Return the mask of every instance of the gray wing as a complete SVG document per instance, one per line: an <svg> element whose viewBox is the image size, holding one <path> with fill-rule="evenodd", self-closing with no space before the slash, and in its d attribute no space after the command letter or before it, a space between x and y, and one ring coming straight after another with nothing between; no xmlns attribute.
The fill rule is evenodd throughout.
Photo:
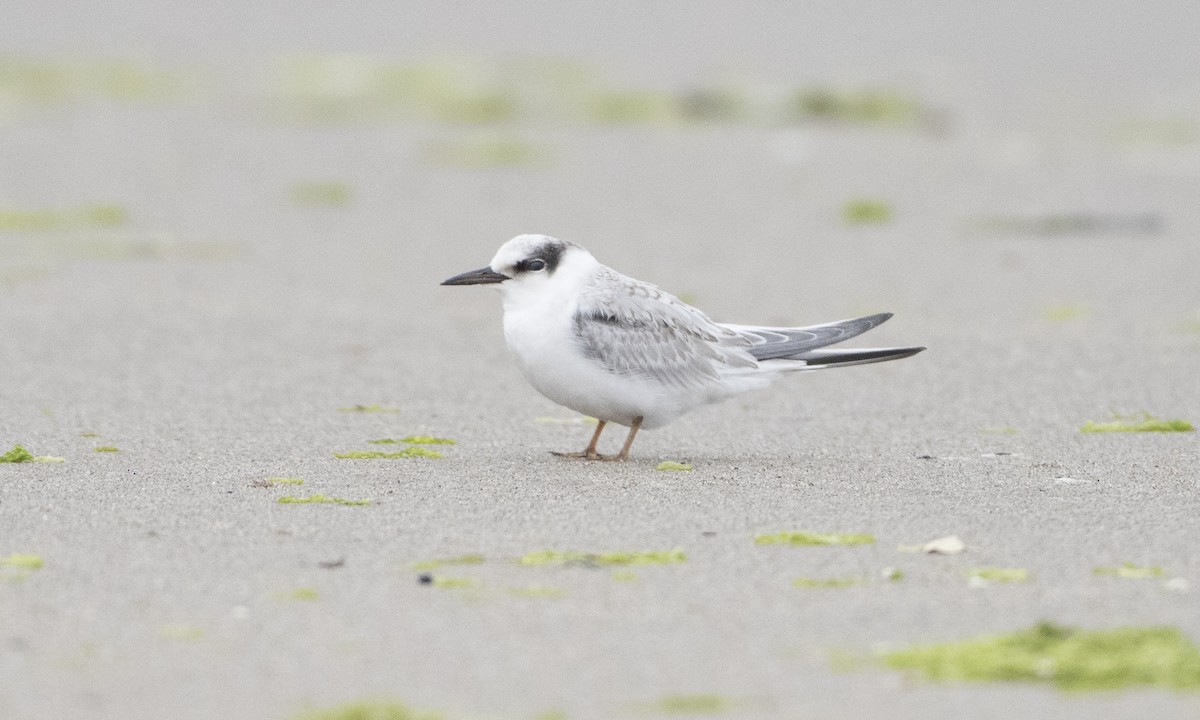
<svg viewBox="0 0 1200 720"><path fill-rule="evenodd" d="M719 380L721 368L739 367L752 368L758 365L748 351L751 342L746 336L713 322L701 312L656 287L613 272L581 295L573 320L575 337L583 353L612 373L649 379L668 386L696 388Z"/></svg>
<svg viewBox="0 0 1200 720"><path fill-rule="evenodd" d="M847 340L876 327L892 317L892 313L881 313L875 315L799 328L785 328L726 325L721 326L745 338L750 344L748 351L756 360L791 359L810 351Z"/></svg>

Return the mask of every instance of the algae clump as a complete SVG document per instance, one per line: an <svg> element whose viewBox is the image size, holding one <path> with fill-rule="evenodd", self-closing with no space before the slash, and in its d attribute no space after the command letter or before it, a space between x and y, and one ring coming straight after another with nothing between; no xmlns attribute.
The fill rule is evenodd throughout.
<svg viewBox="0 0 1200 720"><path fill-rule="evenodd" d="M43 559L40 555L19 553L13 553L6 557L0 557L0 566L5 566L32 570L41 569L44 564Z"/></svg>
<svg viewBox="0 0 1200 720"><path fill-rule="evenodd" d="M564 552L548 550L526 554L519 559L519 564L526 566L577 564L593 566L621 566L680 563L687 561L683 549L676 548L668 551L621 551L597 553Z"/></svg>
<svg viewBox="0 0 1200 720"><path fill-rule="evenodd" d="M1053 322L1065 322L1085 318L1091 313L1086 307L1078 305L1059 305L1046 308L1042 313L1042 317L1046 320Z"/></svg>
<svg viewBox="0 0 1200 720"><path fill-rule="evenodd" d="M1130 579L1143 579L1148 578L1161 577L1166 574L1163 568L1158 566L1144 567L1138 566L1127 562L1120 566L1114 567L1097 567L1093 569L1093 574L1111 576Z"/></svg>
<svg viewBox="0 0 1200 720"><path fill-rule="evenodd" d="M0 463L16 463L31 462L35 461L35 457L21 445L15 445L12 449L0 456Z"/></svg>
<svg viewBox="0 0 1200 720"><path fill-rule="evenodd" d="M448 565L453 565L457 566L466 565L478 565L485 562L485 556L478 554L468 554L460 556L447 558L442 558L420 561L412 564L411 567L416 570L429 570Z"/></svg>
<svg viewBox="0 0 1200 720"><path fill-rule="evenodd" d="M300 601L315 601L319 598L319 594L316 589L308 587L304 587L295 589L291 591L279 593L276 596L277 599L285 601L291 600Z"/></svg>
<svg viewBox="0 0 1200 720"><path fill-rule="evenodd" d="M1161 420L1147 413L1143 413L1139 416L1123 416L1117 415L1115 421L1100 423L1088 421L1080 428L1081 432L1090 433L1113 432L1191 432L1195 430L1194 426L1189 422L1181 419Z"/></svg>
<svg viewBox="0 0 1200 720"><path fill-rule="evenodd" d="M917 671L932 680L953 681L1024 681L1052 683L1061 689L1074 691L1118 689L1134 685L1147 685L1175 689L1200 689L1200 650L1175 627L1130 627L1093 631L1041 623L1033 627L1008 634L984 636L959 642L915 646L883 654L882 661L894 669Z"/></svg>
<svg viewBox="0 0 1200 720"><path fill-rule="evenodd" d="M446 589L470 589L478 586L479 582L472 578L456 577L434 576L430 583L434 587Z"/></svg>
<svg viewBox="0 0 1200 720"><path fill-rule="evenodd" d="M1028 580L1030 575L1026 569L1018 568L979 567L970 569L968 574L969 580L973 583L1003 583L1024 582Z"/></svg>
<svg viewBox="0 0 1200 720"><path fill-rule="evenodd" d="M442 714L430 711L417 711L400 702L385 700L355 702L328 708L304 712L293 716L292 720L442 720Z"/></svg>
<svg viewBox="0 0 1200 720"><path fill-rule="evenodd" d="M414 446L400 451L391 453L376 451L353 451L342 453L334 453L334 457L341 459L393 459L419 457L434 458L444 458L443 453L422 447Z"/></svg>
<svg viewBox="0 0 1200 720"><path fill-rule="evenodd" d="M104 453L108 453L119 452L119 448L112 446L99 446L94 449L95 452Z"/></svg>
<svg viewBox="0 0 1200 720"><path fill-rule="evenodd" d="M775 533L755 535L755 544L814 545L847 545L870 544L875 542L875 536L868 534L836 534L816 533L804 531L783 531Z"/></svg>
<svg viewBox="0 0 1200 720"><path fill-rule="evenodd" d="M849 224L884 224L891 218L892 212L891 206L885 201L876 199L861 198L848 201L843 207L842 214L844 221Z"/></svg>
<svg viewBox="0 0 1200 720"><path fill-rule="evenodd" d="M316 494L306 497L288 496L280 497L277 502L281 504L333 504L349 506L363 506L371 504L371 500L353 500Z"/></svg>
<svg viewBox="0 0 1200 720"><path fill-rule="evenodd" d="M352 406L340 408L336 409L340 412L375 413L397 413L401 412L401 408L395 407L385 406L378 404L365 405L361 404L357 404Z"/></svg>
<svg viewBox="0 0 1200 720"><path fill-rule="evenodd" d="M656 470L661 471L679 471L690 472L695 468L690 464L682 463L671 461L663 461L656 466Z"/></svg>
<svg viewBox="0 0 1200 720"><path fill-rule="evenodd" d="M167 640L184 641L193 641L201 639L204 633L202 629L189 625L176 624L162 626L159 633L160 637Z"/></svg>
<svg viewBox="0 0 1200 720"><path fill-rule="evenodd" d="M289 485L298 486L303 484L304 480L301 478L279 477L268 477L266 482L273 485Z"/></svg>
<svg viewBox="0 0 1200 720"><path fill-rule="evenodd" d="M430 436L424 436L413 435L398 439L388 438L369 440L368 443L373 444L398 444L423 445L452 445L456 444L456 440L449 438L441 438Z"/></svg>
<svg viewBox="0 0 1200 720"><path fill-rule="evenodd" d="M306 181L294 184L291 188L290 195L293 202L298 205L317 206L341 206L349 204L352 194L351 187L347 183L333 181L323 182Z"/></svg>

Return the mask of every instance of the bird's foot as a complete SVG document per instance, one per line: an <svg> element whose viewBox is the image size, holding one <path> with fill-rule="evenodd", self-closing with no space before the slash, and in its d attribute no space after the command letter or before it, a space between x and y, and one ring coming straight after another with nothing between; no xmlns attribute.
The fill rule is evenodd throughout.
<svg viewBox="0 0 1200 720"><path fill-rule="evenodd" d="M627 459L627 456L621 455L604 455L597 452L556 452L552 451L551 454L557 457L568 459L598 461L623 461Z"/></svg>
<svg viewBox="0 0 1200 720"><path fill-rule="evenodd" d="M603 456L595 452L560 452L552 451L551 454L557 457L566 459L585 460L597 460L602 459Z"/></svg>

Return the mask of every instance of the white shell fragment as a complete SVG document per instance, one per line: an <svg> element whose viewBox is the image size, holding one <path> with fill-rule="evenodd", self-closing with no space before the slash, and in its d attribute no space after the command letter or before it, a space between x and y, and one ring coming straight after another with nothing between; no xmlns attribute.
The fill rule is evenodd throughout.
<svg viewBox="0 0 1200 720"><path fill-rule="evenodd" d="M965 543L956 535L950 535L927 542L921 547L921 551L927 554L952 555L962 554L966 548Z"/></svg>
<svg viewBox="0 0 1200 720"><path fill-rule="evenodd" d="M1168 590L1175 592L1184 593L1189 590L1189 583L1186 578L1177 577L1164 582L1164 587Z"/></svg>

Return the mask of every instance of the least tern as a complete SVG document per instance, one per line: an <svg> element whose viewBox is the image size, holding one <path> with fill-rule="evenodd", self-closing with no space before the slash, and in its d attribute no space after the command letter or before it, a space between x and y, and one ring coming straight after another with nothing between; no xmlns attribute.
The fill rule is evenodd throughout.
<svg viewBox="0 0 1200 720"><path fill-rule="evenodd" d="M450 277L442 285L491 285L502 291L505 339L527 381L550 400L600 421L584 452L555 455L593 460L625 460L639 429L661 427L694 408L763 387L783 373L865 364L909 357L926 348L830 349L826 347L864 333L892 317L887 313L805 327L783 328L716 323L697 309L653 285L626 276L600 263L584 247L547 236L529 234L516 237L502 245L487 267ZM596 451L599 437L609 422L631 428L619 455L605 456Z"/></svg>

